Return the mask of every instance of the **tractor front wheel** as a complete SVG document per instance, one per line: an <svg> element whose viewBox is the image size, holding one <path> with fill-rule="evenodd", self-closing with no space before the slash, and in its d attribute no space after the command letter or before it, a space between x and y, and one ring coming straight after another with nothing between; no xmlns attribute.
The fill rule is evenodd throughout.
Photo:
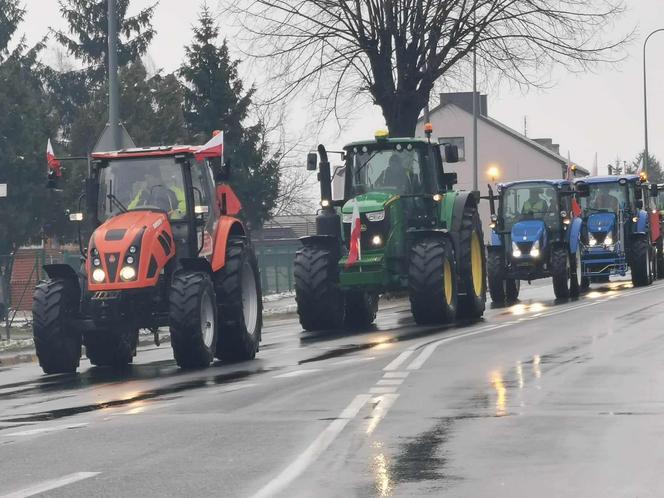
<svg viewBox="0 0 664 498"><path fill-rule="evenodd" d="M295 285L297 309L300 323L304 330L311 331L338 329L343 327L345 319L344 297L338 283L338 262L330 250L321 247L311 246L305 246L296 253L294 264Z"/></svg>
<svg viewBox="0 0 664 498"><path fill-rule="evenodd" d="M78 304L76 298L78 294L75 283L69 280L56 279L39 283L35 289L32 309L33 317L33 330L36 353L41 367L45 374L66 373L74 373L79 366L81 354L81 334L72 327L72 320Z"/></svg>
<svg viewBox="0 0 664 498"><path fill-rule="evenodd" d="M462 288L458 298L458 307L457 314L464 318L479 318L483 315L486 305L486 263L485 250L481 222L476 207L467 208L464 211L459 234L459 251L457 255L458 271Z"/></svg>
<svg viewBox="0 0 664 498"><path fill-rule="evenodd" d="M262 323L262 295L257 261L252 247L242 240L231 240L226 251L226 264L215 276L215 287L220 316L216 354L218 358L231 361L243 361L253 359L258 351L261 337Z"/></svg>
<svg viewBox="0 0 664 498"><path fill-rule="evenodd" d="M519 296L520 288L520 280L512 279L505 279L505 291L506 299L507 303L513 303L517 301Z"/></svg>
<svg viewBox="0 0 664 498"><path fill-rule="evenodd" d="M487 270L490 296L492 301L495 305L503 305L506 300L506 284L504 275L505 271L505 262L503 256L497 252L493 251L488 253L487 266Z"/></svg>
<svg viewBox="0 0 664 498"><path fill-rule="evenodd" d="M375 320L377 313L379 298L378 293L364 292L349 292L345 294L345 324L347 328L354 329L367 329Z"/></svg>
<svg viewBox="0 0 664 498"><path fill-rule="evenodd" d="M550 264L553 282L554 294L557 299L566 299L570 297L570 278L571 274L570 267L570 260L568 252L565 248L557 247L552 250L551 255L551 260Z"/></svg>
<svg viewBox="0 0 664 498"><path fill-rule="evenodd" d="M203 368L209 366L214 356L217 337L217 309L214 289L209 274L202 272L179 271L174 276L170 291L170 309L169 313L171 342L176 362L182 368Z"/></svg>
<svg viewBox="0 0 664 498"><path fill-rule="evenodd" d="M86 334L84 338L84 342L86 354L92 365L119 368L124 367L132 362L135 355L138 341L138 329L125 329L121 328L116 331L103 330Z"/></svg>
<svg viewBox="0 0 664 498"><path fill-rule="evenodd" d="M420 325L429 324L446 323L454 320L456 316L457 304L456 273L453 246L451 240L441 239L426 239L415 244L411 250L409 268L409 285L411 309L415 321Z"/></svg>
<svg viewBox="0 0 664 498"><path fill-rule="evenodd" d="M633 239L631 247L631 268L632 282L635 287L640 287L650 285L651 281L651 264L650 260L651 256L650 245L646 237L642 236L638 236Z"/></svg>
<svg viewBox="0 0 664 498"><path fill-rule="evenodd" d="M656 256L657 263L657 278L660 279L664 278L664 246L662 237L660 237L657 242L656 247L657 258Z"/></svg>

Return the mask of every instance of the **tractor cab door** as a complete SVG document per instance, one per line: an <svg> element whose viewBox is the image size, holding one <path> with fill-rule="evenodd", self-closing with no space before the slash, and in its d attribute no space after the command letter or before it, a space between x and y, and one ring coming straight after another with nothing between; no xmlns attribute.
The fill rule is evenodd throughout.
<svg viewBox="0 0 664 498"><path fill-rule="evenodd" d="M196 255L210 259L213 251L213 237L220 215L218 202L215 202L216 196L215 185L212 172L210 168L205 162L196 161L191 163L191 173L193 204L194 222L196 233Z"/></svg>

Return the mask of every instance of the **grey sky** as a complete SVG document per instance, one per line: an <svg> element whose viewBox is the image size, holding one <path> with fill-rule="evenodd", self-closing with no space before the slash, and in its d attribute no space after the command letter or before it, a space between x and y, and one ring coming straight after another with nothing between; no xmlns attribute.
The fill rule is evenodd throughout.
<svg viewBox="0 0 664 498"><path fill-rule="evenodd" d="M629 49L629 58L616 69L603 67L592 73L563 75L553 88L541 91L533 90L524 95L518 90L504 87L489 94L489 112L493 117L522 132L524 115L528 117L528 137L551 137L561 145L561 151L565 156L569 149L574 160L590 169L597 151L601 171L618 157L630 160L643 148L643 129L641 47L644 36L654 28L664 27L664 0L627 0L629 11L616 25L616 32L623 32L634 26L638 27L637 39ZM170 71L178 66L183 56L183 46L191 41L191 26L195 19L202 0L161 0L153 22L158 34L148 54L155 66ZM648 56L650 151L664 160L664 32L655 36L649 43ZM56 0L25 0L28 12L26 21L21 29L31 41L37 40L47 32L48 27L64 27L64 21L60 18ZM352 139L371 136L375 129L384 126L379 109L366 105L362 112L338 138L331 126L325 138L338 144ZM305 120L299 119L303 112L295 107L289 112L293 128ZM132 0L132 10L152 4L152 0ZM207 2L213 9L217 6L215 0ZM54 56L51 50L45 58L53 60Z"/></svg>

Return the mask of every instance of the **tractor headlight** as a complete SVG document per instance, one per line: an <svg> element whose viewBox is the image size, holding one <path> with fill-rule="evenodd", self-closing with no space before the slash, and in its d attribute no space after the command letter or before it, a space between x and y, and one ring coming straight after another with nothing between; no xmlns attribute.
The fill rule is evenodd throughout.
<svg viewBox="0 0 664 498"><path fill-rule="evenodd" d="M95 258L94 260L93 258L93 264L96 268L97 267L101 266L101 262L99 258Z"/></svg>
<svg viewBox="0 0 664 498"><path fill-rule="evenodd" d="M383 241L381 236L379 235L374 235L372 238L372 245L377 247L382 245Z"/></svg>
<svg viewBox="0 0 664 498"><path fill-rule="evenodd" d="M609 246L613 245L612 233L607 233L604 243L605 246Z"/></svg>
<svg viewBox="0 0 664 498"><path fill-rule="evenodd" d="M104 270L100 268L98 268L93 271L92 276L92 280L97 283L101 283L104 282L106 276Z"/></svg>
<svg viewBox="0 0 664 498"><path fill-rule="evenodd" d="M125 266L121 269L120 274L120 276L123 281L130 281L135 279L136 277L136 271L133 267L129 266Z"/></svg>
<svg viewBox="0 0 664 498"><path fill-rule="evenodd" d="M515 242L512 242L512 253L513 257L518 258L519 258L522 256L522 252L521 251Z"/></svg>
<svg viewBox="0 0 664 498"><path fill-rule="evenodd" d="M383 209L382 211L370 212L366 214L367 218L370 222L379 222L384 220L385 218L385 212Z"/></svg>
<svg viewBox="0 0 664 498"><path fill-rule="evenodd" d="M529 255L534 258L538 258L540 255L540 243L538 239L537 241L535 241L531 248Z"/></svg>
<svg viewBox="0 0 664 498"><path fill-rule="evenodd" d="M592 247L596 246L597 245L597 241L593 235L591 234L589 234L589 246Z"/></svg>

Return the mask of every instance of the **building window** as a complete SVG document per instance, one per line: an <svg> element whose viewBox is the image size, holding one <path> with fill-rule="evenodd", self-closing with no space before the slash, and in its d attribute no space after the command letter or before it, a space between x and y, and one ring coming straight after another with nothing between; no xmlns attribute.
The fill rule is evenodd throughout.
<svg viewBox="0 0 664 498"><path fill-rule="evenodd" d="M439 144L443 144L456 145L458 149L458 153L459 161L465 161L465 137L438 137Z"/></svg>

